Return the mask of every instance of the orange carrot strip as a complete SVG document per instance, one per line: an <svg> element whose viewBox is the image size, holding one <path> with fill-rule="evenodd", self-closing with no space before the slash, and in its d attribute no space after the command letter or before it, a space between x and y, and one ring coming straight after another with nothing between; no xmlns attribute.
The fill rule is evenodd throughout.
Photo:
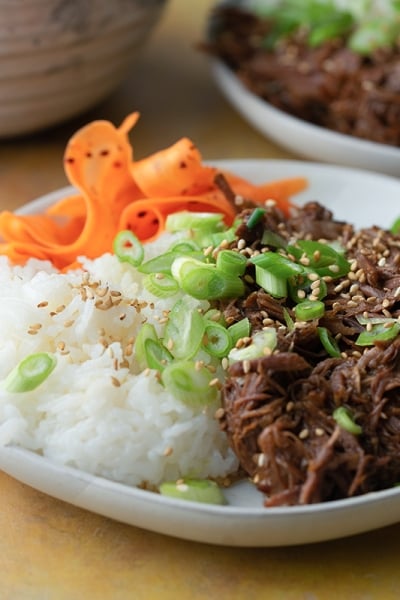
<svg viewBox="0 0 400 600"><path fill-rule="evenodd" d="M217 170L213 167L205 166L202 162L201 154L193 142L187 138L182 138L172 145L141 160L133 162L131 166L131 172L135 180L145 196L150 197L192 195L209 191L214 188L214 177Z"/></svg>
<svg viewBox="0 0 400 600"><path fill-rule="evenodd" d="M0 215L0 229L2 237L6 241L11 241L16 240L30 242L39 242L45 238L53 242L57 242L57 227L53 220L42 214L36 215L17 215L8 211L3 211Z"/></svg>
<svg viewBox="0 0 400 600"><path fill-rule="evenodd" d="M68 142L64 158L65 174L78 192L53 204L44 215L15 215L6 211L0 214L0 234L6 242L0 245L0 251L8 255L13 262L23 263L29 256L51 260L57 268L64 270L79 266L79 256L94 258L112 249L112 243L117 232L122 229L132 229L144 242L154 239L165 230L165 221L168 214L183 210L221 212L229 226L234 220L235 209L215 183L215 177L219 169L204 165L200 152L189 138L181 138L174 145L135 162L128 134L140 115L135 112L128 116L117 129L109 121L95 121L79 130ZM256 185L232 173L222 171L234 194L260 203L273 197L284 211L289 209L291 196L306 187L306 179L299 177Z"/></svg>
<svg viewBox="0 0 400 600"><path fill-rule="evenodd" d="M77 194L75 195L69 196L62 199L49 206L46 210L46 214L55 217L65 217L72 218L77 217L81 218L85 216L86 210L85 200L81 194Z"/></svg>
<svg viewBox="0 0 400 600"><path fill-rule="evenodd" d="M125 208L121 215L118 230L129 229L135 233L141 241L149 241L154 239L165 230L165 221L168 215L175 212L186 210L194 212L217 212L223 214L227 224L231 224L234 218L235 214L233 207L223 196L219 191L213 193L196 196L181 196L166 198L155 198L139 200L133 202Z"/></svg>
<svg viewBox="0 0 400 600"><path fill-rule="evenodd" d="M307 179L303 177L297 177L275 180L261 184L254 184L247 180L229 172L223 172L227 181L235 193L246 198L248 198L257 203L264 203L267 199L272 199L276 200L279 207L285 212L289 211L291 197L307 188L308 184Z"/></svg>

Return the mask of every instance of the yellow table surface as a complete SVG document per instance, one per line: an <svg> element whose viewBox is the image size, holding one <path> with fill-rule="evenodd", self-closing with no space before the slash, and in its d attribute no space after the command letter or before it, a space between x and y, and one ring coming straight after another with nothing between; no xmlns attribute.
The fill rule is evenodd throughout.
<svg viewBox="0 0 400 600"><path fill-rule="evenodd" d="M400 598L400 525L346 539L312 545L282 548L248 549L219 547L174 539L122 524L85 511L42 494L0 473L1 506L0 515L0 599L56 600L88 598L112 599L131 598L137 600L197 598L292 600L350 599L355 600L396 599ZM0 142L0 209L12 209L42 194L67 184L62 165L62 157L67 140L80 126L96 118L108 119L118 125L130 111L139 110L142 116L132 135L136 156L140 157L166 146L183 136L191 137L199 147L205 159L226 158L297 158L259 135L232 110L216 87L210 74L208 60L195 49L195 44L201 39L206 17L213 4L210 0L171 0L149 44L141 53L131 74L115 93L95 109L60 127L25 138Z"/></svg>

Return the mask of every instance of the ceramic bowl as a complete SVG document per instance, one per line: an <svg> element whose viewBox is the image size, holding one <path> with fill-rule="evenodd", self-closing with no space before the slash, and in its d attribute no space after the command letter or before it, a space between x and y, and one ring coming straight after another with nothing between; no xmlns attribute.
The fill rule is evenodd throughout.
<svg viewBox="0 0 400 600"><path fill-rule="evenodd" d="M4 138L34 132L66 120L90 108L111 93L127 76L138 52L147 41L161 16L168 0L26 0L22 3L7 0L1 3L0 20L0 137Z"/></svg>

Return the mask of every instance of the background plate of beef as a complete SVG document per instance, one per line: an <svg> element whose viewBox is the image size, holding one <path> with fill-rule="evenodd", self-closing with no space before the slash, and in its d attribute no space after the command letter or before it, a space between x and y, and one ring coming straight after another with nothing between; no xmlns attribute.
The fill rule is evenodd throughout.
<svg viewBox="0 0 400 600"><path fill-rule="evenodd" d="M302 157L351 167L362 168L394 176L400 176L400 148L374 142L339 133L307 122L286 113L276 108L249 90L231 70L221 61L214 59L211 66L213 76L218 87L229 102L247 122L265 136L281 146Z"/></svg>
<svg viewBox="0 0 400 600"><path fill-rule="evenodd" d="M274 35L273 23L257 16L257 3L252 0L225 0L218 2L210 14L207 25L206 40L201 47L211 57L211 70L217 85L225 97L244 119L265 136L301 157L372 170L400 177L400 44L391 48L379 49L366 56L352 51L346 43L346 35L330 39L315 47L309 47L305 33L300 32L280 41L275 47L267 47L265 40Z"/></svg>
<svg viewBox="0 0 400 600"><path fill-rule="evenodd" d="M228 503L222 506L210 505L169 498L147 490L140 489L59 464L53 460L21 447L0 445L0 469L24 483L54 497L82 508L137 527L187 540L228 546L257 547L287 546L325 541L362 533L400 522L400 486L348 498L304 505L264 507L264 496L246 478L223 490ZM306 176L310 186L295 198L298 204L316 200L333 212L336 219L348 221L358 227L370 226L389 227L400 214L400 180L380 174L368 173L362 170L301 161L261 160L213 160L214 165L223 167L256 182L295 176ZM23 212L39 212L71 190L64 189L37 200L25 206Z"/></svg>

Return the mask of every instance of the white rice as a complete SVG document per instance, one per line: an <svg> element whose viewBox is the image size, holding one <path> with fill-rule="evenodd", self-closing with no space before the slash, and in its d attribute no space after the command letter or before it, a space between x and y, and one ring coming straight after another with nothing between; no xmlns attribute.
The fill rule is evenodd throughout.
<svg viewBox="0 0 400 600"><path fill-rule="evenodd" d="M139 373L132 352L132 341L145 319L160 329L158 318L173 305L177 298L160 301L143 289L141 274L111 255L105 255L95 260L84 260L85 269L61 275L44 261L30 260L25 267L11 267L5 257L0 257L0 445L18 445L42 454L59 463L130 485L158 485L163 481L185 476L200 477L224 477L237 468L237 462L214 416L220 401L206 408L189 406L171 396L158 381L155 372ZM29 354L44 351L57 354L57 366L51 375L35 390L23 393L8 393L1 384L13 367ZM169 240L160 240L159 244L148 245L147 256L158 254ZM115 305L107 309L95 304L112 301ZM139 309L137 301L144 305Z"/></svg>

